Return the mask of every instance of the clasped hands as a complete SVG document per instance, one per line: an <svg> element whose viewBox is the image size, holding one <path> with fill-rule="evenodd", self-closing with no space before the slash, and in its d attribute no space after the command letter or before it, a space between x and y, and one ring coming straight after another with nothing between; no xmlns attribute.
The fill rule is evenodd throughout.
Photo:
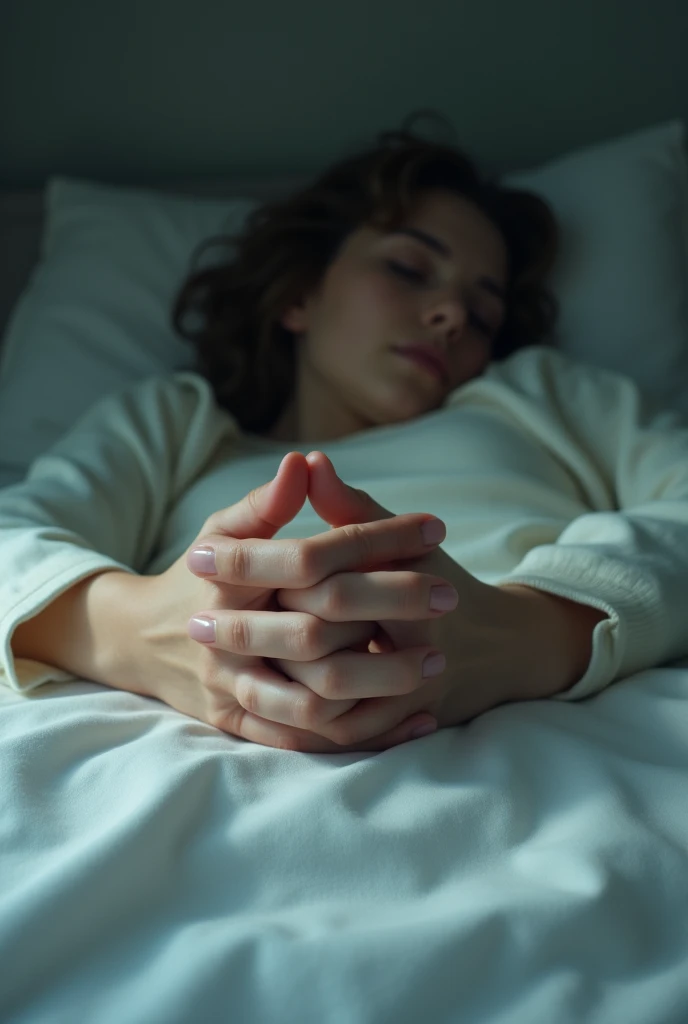
<svg viewBox="0 0 688 1024"><path fill-rule="evenodd" d="M253 669L234 679L243 724L230 730L249 739L260 735L259 723L281 723L283 730L256 741L299 751L332 753L385 749L410 739L413 729L428 722L441 728L460 724L504 702L547 696L566 685L572 666L561 661L561 674L541 675L542 604L529 588L489 586L468 573L439 547L443 535L427 546L419 529L424 522L442 522L422 513L396 516L366 494L343 483L323 452L288 453L275 478L232 508L231 522L211 517L187 555L186 565L196 575L220 582L226 594L242 592L241 602L231 600L230 610L209 612L215 624L212 636L195 631L206 616L200 610L189 623L189 635L210 648L250 657ZM268 540L301 509L305 497L332 530L301 541ZM453 610L431 610L430 588L450 585L459 597ZM446 668L426 679L422 668L427 655L444 654ZM212 567L192 554L200 547L213 550L216 572L206 571Z"/></svg>

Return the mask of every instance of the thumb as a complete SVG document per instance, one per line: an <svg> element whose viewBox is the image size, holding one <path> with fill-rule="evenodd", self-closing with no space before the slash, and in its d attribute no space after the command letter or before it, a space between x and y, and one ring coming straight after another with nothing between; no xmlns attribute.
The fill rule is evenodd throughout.
<svg viewBox="0 0 688 1024"><path fill-rule="evenodd" d="M379 504L365 491L351 487L342 481L330 460L323 452L313 451L306 458L309 473L308 497L312 506L317 514L332 527L375 521L394 517L392 513Z"/></svg>
<svg viewBox="0 0 688 1024"><path fill-rule="evenodd" d="M292 520L302 508L307 498L308 486L308 463L301 452L289 452L283 458L273 479L249 492L244 498L235 504L212 515L203 528L202 533L214 532L227 534L239 539L252 538L270 539L283 526Z"/></svg>

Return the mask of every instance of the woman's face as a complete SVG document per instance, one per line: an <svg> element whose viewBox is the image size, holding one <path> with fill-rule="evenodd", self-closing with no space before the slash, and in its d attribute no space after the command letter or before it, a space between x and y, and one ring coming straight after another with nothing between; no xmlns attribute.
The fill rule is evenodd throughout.
<svg viewBox="0 0 688 1024"><path fill-rule="evenodd" d="M508 257L505 241L497 227L470 201L442 189L425 192L405 222L393 234L366 226L351 233L326 271L317 291L285 313L281 324L296 334L297 371L294 397L268 436L302 442L336 439L374 426L409 420L441 406L451 391L482 372L490 361L494 339L503 321L506 309L500 295L507 289ZM442 379L394 351L395 346L429 344L446 357L447 373ZM444 250L404 233L406 229L424 232Z"/></svg>

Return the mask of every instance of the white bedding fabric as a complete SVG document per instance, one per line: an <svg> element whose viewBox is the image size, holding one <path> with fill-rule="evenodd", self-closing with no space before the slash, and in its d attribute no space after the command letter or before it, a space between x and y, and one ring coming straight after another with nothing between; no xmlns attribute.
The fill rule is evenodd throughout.
<svg viewBox="0 0 688 1024"><path fill-rule="evenodd" d="M236 431L195 375L147 382L100 405L34 465L25 484L0 491L0 631L4 684L0 694L0 1024L570 1024L686 1024L688 1013L688 436L684 421L648 414L632 384L538 348L518 354L455 393L445 411L336 442L325 449L344 478L396 512L432 511L447 523L446 552L487 583L511 578L604 604L615 618L597 625L589 670L561 699L504 706L465 724L381 753L304 754L262 747L225 734L154 700L74 677L38 662L9 657L11 630L76 580L110 563L138 572L161 572L190 545L207 516L274 476L282 455L268 444L239 459ZM281 535L310 536L324 527L307 504Z"/></svg>
<svg viewBox="0 0 688 1024"><path fill-rule="evenodd" d="M684 1024L688 1017L688 664L687 659L678 666L646 670L580 703L542 701L503 706L468 724L377 754L307 755L246 743L149 699L86 682L50 683L26 695L0 687L0 784L6 809L2 819L0 908L1 1020L7 1024L264 1024L420 1024Z"/></svg>

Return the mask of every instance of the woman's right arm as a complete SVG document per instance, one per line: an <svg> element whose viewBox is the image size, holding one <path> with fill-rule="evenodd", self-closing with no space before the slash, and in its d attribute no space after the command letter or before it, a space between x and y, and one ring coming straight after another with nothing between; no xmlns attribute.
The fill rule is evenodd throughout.
<svg viewBox="0 0 688 1024"><path fill-rule="evenodd" d="M109 683L114 671L120 680L136 678L121 672L136 656L129 623L153 578L141 575L155 550L168 509L206 465L219 438L232 431L231 421L217 408L209 384L198 375L187 372L145 379L99 401L48 451L34 461L24 481L0 490L0 681L19 691L28 691L46 681L80 676Z"/></svg>
<svg viewBox="0 0 688 1024"><path fill-rule="evenodd" d="M145 597L148 577L105 568L71 586L54 599L39 613L18 626L11 637L11 648L14 659L26 659L54 667L69 674L148 696L152 695L145 682L149 677L144 665L143 651L138 651L138 632L135 626L141 622L149 605Z"/></svg>

